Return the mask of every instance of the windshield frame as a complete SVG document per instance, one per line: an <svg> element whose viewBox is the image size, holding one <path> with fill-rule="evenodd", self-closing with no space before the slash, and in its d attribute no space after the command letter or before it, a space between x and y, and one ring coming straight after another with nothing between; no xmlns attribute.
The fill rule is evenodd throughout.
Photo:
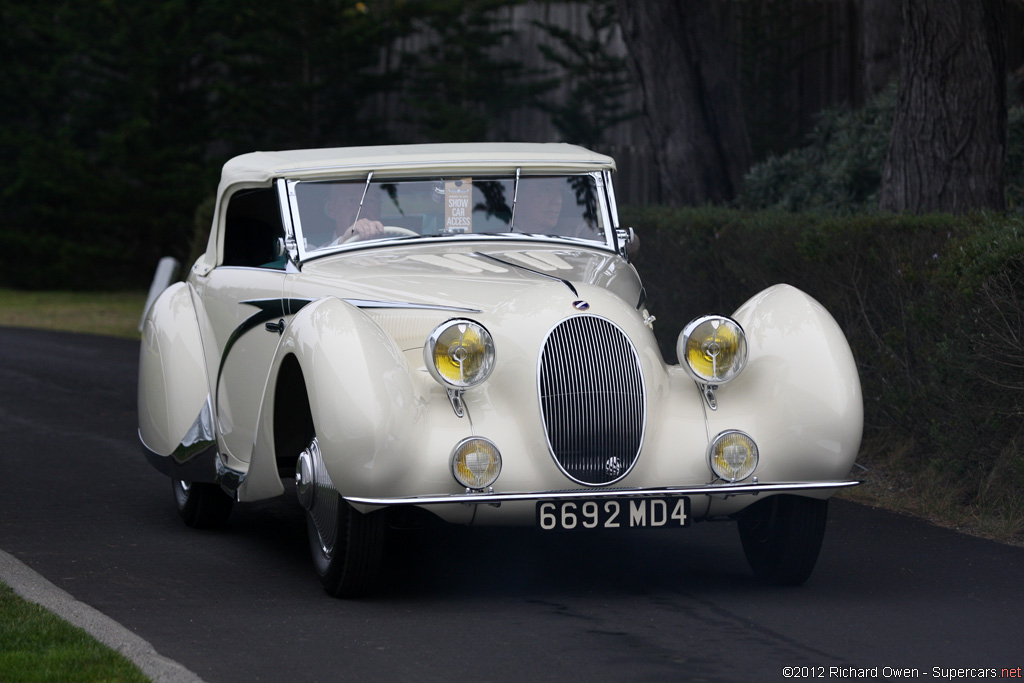
<svg viewBox="0 0 1024 683"><path fill-rule="evenodd" d="M393 178L368 170L358 175L324 178L283 178L278 180L280 194L288 203L288 210L284 212L286 219L286 248L292 260L296 265L334 254L397 246L445 243L518 241L527 240L553 244L570 245L574 248L585 247L616 252L616 231L618 222L614 207L610 173L603 170L581 172L577 169L560 171L545 169L534 172L517 168L517 174L520 181L532 178L583 176L589 177L593 183L598 223L603 231L603 240L563 235L521 232L514 223L511 232L489 233L474 232L392 237L369 240L360 240L312 249L308 248L304 236L297 191L302 183L344 182L368 186L373 183L412 181L439 181L458 178L459 174L450 171L436 174L418 176L405 174ZM511 173L487 173L474 176L484 180L517 180Z"/></svg>

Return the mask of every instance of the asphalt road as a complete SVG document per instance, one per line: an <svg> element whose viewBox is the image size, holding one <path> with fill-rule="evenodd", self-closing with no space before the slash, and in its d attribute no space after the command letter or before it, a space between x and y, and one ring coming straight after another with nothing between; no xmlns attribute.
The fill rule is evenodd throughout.
<svg viewBox="0 0 1024 683"><path fill-rule="evenodd" d="M402 535L391 551L386 593L361 601L337 601L324 594L308 560L303 517L293 499L237 507L225 530L201 533L184 527L174 510L169 482L146 463L136 443L137 341L0 328L0 548L70 594L116 620L207 681L464 680L640 680L782 680L784 667L810 667L794 673L834 679L854 669L916 669L920 678L948 677L951 669L1024 667L1024 550L961 535L914 519L834 500L822 555L810 582L796 590L765 587L751 578L732 524L698 524L685 531L591 536L543 536L528 530L472 530L443 527Z"/></svg>

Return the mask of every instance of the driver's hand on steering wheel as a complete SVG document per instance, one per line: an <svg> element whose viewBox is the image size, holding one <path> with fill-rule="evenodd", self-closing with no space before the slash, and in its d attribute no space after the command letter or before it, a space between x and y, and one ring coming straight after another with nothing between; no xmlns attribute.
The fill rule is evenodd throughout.
<svg viewBox="0 0 1024 683"><path fill-rule="evenodd" d="M355 223L345 230L343 234L338 238L340 242L356 239L365 239L379 234L383 232L384 228L383 224L379 221L364 218L360 218Z"/></svg>

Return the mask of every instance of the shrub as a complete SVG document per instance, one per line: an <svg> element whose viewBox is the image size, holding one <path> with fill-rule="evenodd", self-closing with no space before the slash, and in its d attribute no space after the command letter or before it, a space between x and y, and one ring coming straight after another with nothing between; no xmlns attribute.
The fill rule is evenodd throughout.
<svg viewBox="0 0 1024 683"><path fill-rule="evenodd" d="M805 145L778 156L772 156L752 168L746 176L736 202L738 207L750 209L770 208L791 211L820 210L841 213L850 213L875 206L891 130L896 89L891 85L861 109L833 108L822 112Z"/></svg>
<svg viewBox="0 0 1024 683"><path fill-rule="evenodd" d="M777 209L787 211L815 211L847 215L862 211L875 209L887 152L896 98L896 87L893 83L861 109L853 110L843 107L827 109L819 114L817 124L807 138L807 144L778 156L773 155L751 168L735 201L736 207L746 209ZM1024 106L1018 104L1009 108L1007 151L1004 177L1007 206L1012 209L1024 212Z"/></svg>

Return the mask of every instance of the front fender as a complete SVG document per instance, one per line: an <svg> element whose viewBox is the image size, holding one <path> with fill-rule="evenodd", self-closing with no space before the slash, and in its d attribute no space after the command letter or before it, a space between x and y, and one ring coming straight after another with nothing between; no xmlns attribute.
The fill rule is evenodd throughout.
<svg viewBox="0 0 1024 683"><path fill-rule="evenodd" d="M856 458L863 430L863 403L860 382L854 358L842 330L825 308L805 293L789 285L777 285L760 292L740 307L733 316L746 331L749 354L747 368L734 380L717 391L718 410L707 412L711 437L726 429L741 429L753 437L760 451L760 463L755 473L762 482L830 480L847 476Z"/></svg>
<svg viewBox="0 0 1024 683"><path fill-rule="evenodd" d="M294 356L302 373L321 452L332 480L341 494L364 490L368 482L400 478L401 454L411 454L412 436L425 410L414 391L409 369L402 352L382 329L359 309L337 298L327 297L305 306L288 324L274 358L263 400L254 450L247 477L239 491L239 500L256 500L282 494L284 489L277 468L277 457L294 457L297 453L275 453L274 419L279 377L286 359Z"/></svg>
<svg viewBox="0 0 1024 683"><path fill-rule="evenodd" d="M183 445L187 435L196 425L208 422L200 419L209 395L203 350L194 307L187 284L180 282L170 286L155 300L143 322L139 369L138 398L139 435L147 449L158 456L169 456Z"/></svg>

